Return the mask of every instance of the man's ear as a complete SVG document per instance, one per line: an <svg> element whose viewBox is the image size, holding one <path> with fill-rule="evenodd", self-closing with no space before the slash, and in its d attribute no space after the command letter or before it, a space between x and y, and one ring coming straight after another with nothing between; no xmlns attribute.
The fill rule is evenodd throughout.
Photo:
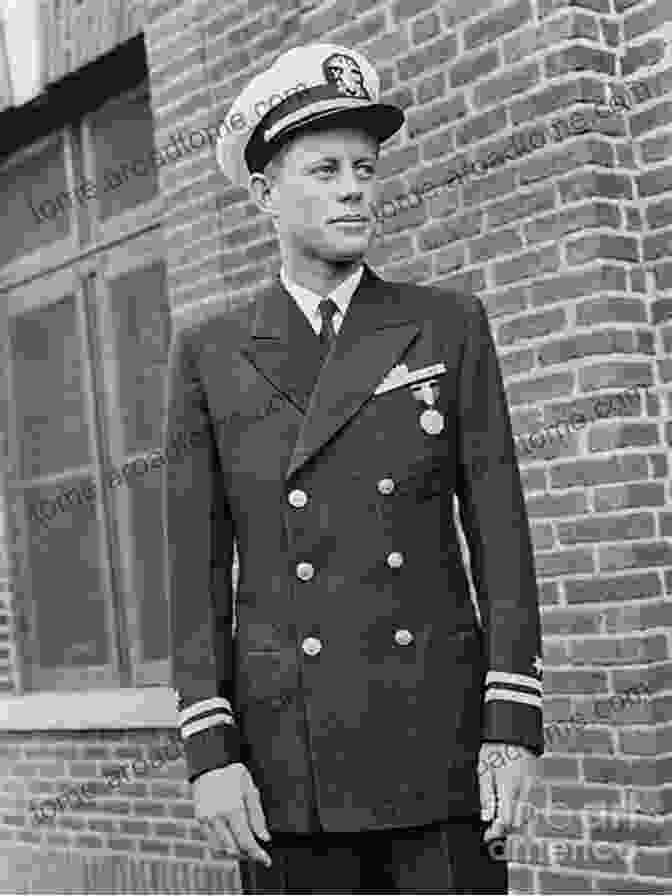
<svg viewBox="0 0 672 896"><path fill-rule="evenodd" d="M275 211L272 190L272 184L270 179L265 175L261 173L255 173L251 175L249 182L249 190L253 199L261 210L274 216Z"/></svg>

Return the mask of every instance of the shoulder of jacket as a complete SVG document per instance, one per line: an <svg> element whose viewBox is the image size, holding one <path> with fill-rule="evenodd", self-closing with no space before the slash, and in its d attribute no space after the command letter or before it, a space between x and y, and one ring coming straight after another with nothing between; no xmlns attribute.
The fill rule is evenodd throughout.
<svg viewBox="0 0 672 896"><path fill-rule="evenodd" d="M243 305L232 307L219 304L203 311L179 327L174 337L179 339L182 346L187 346L195 355L199 355L209 345L215 345L221 348L226 344L236 344L245 333L249 332L250 320L256 306L256 300L251 300Z"/></svg>
<svg viewBox="0 0 672 896"><path fill-rule="evenodd" d="M406 303L420 310L422 317L431 318L445 316L454 321L456 315L466 320L479 313L483 307L482 300L475 294L438 286L396 282L382 280L386 288L394 290L397 294L401 303Z"/></svg>

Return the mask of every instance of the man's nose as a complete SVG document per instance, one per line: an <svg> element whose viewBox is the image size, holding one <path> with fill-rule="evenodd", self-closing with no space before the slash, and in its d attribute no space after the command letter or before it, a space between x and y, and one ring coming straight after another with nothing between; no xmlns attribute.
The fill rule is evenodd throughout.
<svg viewBox="0 0 672 896"><path fill-rule="evenodd" d="M361 182L358 179L354 170L351 169L344 170L340 186L343 197L351 199L354 198L361 199L363 196L363 190Z"/></svg>

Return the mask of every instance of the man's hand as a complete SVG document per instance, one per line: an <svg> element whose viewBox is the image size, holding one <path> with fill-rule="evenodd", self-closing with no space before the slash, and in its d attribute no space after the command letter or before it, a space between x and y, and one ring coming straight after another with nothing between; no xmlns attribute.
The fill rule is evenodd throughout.
<svg viewBox="0 0 672 896"><path fill-rule="evenodd" d="M203 773L194 781L193 790L197 820L207 824L209 845L213 850L222 849L230 856L237 859L252 859L271 866L271 857L255 842L254 835L261 839L270 841L259 793L246 766L241 763L233 763L227 766Z"/></svg>
<svg viewBox="0 0 672 896"><path fill-rule="evenodd" d="M480 748L478 768L482 821L492 822L485 832L484 839L486 843L496 838L504 837L513 829L518 803L525 800L537 773L536 756L523 746L500 743L484 743Z"/></svg>

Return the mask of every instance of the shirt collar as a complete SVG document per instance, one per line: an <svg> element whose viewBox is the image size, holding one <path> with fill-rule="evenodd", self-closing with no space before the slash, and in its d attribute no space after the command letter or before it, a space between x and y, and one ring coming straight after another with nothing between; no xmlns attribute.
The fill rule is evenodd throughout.
<svg viewBox="0 0 672 896"><path fill-rule="evenodd" d="M312 320L319 319L318 304L324 297L290 280L287 276L283 265L280 271L280 278L283 285L296 301L303 312ZM363 263L328 295L336 304L341 314L345 315L353 295L359 285L363 272Z"/></svg>

